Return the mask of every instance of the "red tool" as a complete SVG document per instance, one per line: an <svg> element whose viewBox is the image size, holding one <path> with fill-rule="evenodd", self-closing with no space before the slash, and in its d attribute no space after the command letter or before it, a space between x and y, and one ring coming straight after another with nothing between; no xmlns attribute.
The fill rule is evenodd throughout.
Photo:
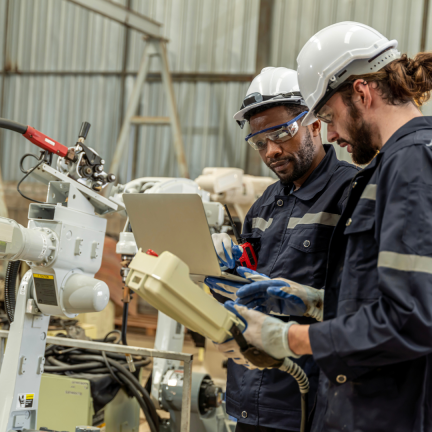
<svg viewBox="0 0 432 432"><path fill-rule="evenodd" d="M58 155L62 157L66 156L68 152L68 147L67 147L56 141L30 126L29 125L26 131L23 136L34 144L42 148L42 149Z"/></svg>
<svg viewBox="0 0 432 432"><path fill-rule="evenodd" d="M256 271L257 267L257 258L255 252L251 243L242 238L239 234L228 209L227 205L224 205L227 214L235 236L239 245L243 248L243 253L239 260L241 266L246 267L252 270Z"/></svg>

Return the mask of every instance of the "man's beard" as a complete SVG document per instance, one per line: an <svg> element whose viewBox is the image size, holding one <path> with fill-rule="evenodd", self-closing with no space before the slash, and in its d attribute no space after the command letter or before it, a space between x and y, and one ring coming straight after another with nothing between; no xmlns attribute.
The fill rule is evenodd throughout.
<svg viewBox="0 0 432 432"><path fill-rule="evenodd" d="M349 135L352 152L352 158L355 164L364 165L370 163L375 156L378 149L373 144L373 134L371 125L365 122L356 106L351 104L348 111L350 119L347 123L347 131Z"/></svg>
<svg viewBox="0 0 432 432"><path fill-rule="evenodd" d="M272 159L267 162L267 166L278 176L283 186L287 186L299 179L309 170L313 162L315 154L315 149L309 129L306 129L305 134L301 142L300 149L294 156L282 158ZM292 170L288 173L278 173L269 166L275 162L279 162L287 160L291 162Z"/></svg>

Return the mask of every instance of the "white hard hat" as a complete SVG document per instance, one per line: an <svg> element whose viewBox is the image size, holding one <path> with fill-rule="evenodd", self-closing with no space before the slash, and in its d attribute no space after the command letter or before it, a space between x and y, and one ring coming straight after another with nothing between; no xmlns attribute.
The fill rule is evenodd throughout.
<svg viewBox="0 0 432 432"><path fill-rule="evenodd" d="M297 58L298 67L297 71L300 90L310 110L301 124L308 125L316 121L315 114L337 90L340 85L352 75L358 75L376 72L392 61L400 57L400 52L396 49L398 44L396 40L389 40L371 27L357 22L341 22L327 27L316 34L305 44Z"/></svg>
<svg viewBox="0 0 432 432"><path fill-rule="evenodd" d="M242 128L245 122L244 116L247 112L260 106L265 105L284 102L289 103L304 105L306 110L306 105L300 93L298 84L296 71L282 67L265 67L253 80L247 91L246 96L240 109L233 117Z"/></svg>

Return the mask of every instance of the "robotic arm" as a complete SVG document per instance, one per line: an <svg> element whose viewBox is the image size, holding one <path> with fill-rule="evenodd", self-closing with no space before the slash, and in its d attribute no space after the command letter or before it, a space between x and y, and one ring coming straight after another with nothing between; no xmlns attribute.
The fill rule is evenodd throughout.
<svg viewBox="0 0 432 432"><path fill-rule="evenodd" d="M41 376L44 370L44 356L47 332L50 315L73 317L82 312L95 312L103 310L109 301L109 289L105 283L93 278L101 265L102 253L107 221L98 216L118 210L118 205L96 193L115 177L103 173L103 160L90 148L83 144L90 127L89 122L82 125L78 142L75 146L68 148L31 127L0 118L0 127L20 133L30 141L43 149L38 165L25 173L34 175L37 179L48 185L47 199L45 203L32 203L29 207L29 223L27 229L11 219L0 218L0 259L10 260L4 295L14 298L17 267L17 261L26 261L30 268L22 280L18 290L16 302L9 300L10 311L8 315L11 321L8 343L0 374L0 432L31 430L36 429L37 411ZM54 154L59 156L57 170L50 166Z"/></svg>

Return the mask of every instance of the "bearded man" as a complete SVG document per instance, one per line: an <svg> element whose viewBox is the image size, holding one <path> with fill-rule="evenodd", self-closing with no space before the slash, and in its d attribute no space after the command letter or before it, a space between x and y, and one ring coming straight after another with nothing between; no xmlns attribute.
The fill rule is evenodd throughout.
<svg viewBox="0 0 432 432"><path fill-rule="evenodd" d="M343 210L351 179L358 171L357 167L337 159L333 145L323 145L320 136L321 122L317 120L305 127L300 122L309 111L299 91L296 72L290 69L267 67L252 82L240 110L234 117L242 127L248 121L251 132L245 139L260 155L264 163L279 177L279 181L271 185L249 210L243 226L242 237L252 244L257 255L257 271L271 278L286 278L319 289L324 287L327 262L327 254L331 236ZM218 346L230 358L228 365L227 396L227 412L238 419L236 432L251 431L270 432L299 430L301 418L300 396L297 383L292 377L278 370L252 370L245 359L237 354L230 355L231 347L229 343ZM241 247L233 244L228 234L214 234L213 239L222 269L236 268L236 261L242 253ZM242 285L215 278L207 278L206 283L219 301L235 300L237 291ZM307 355L296 360L308 375L311 387L309 401L312 406L317 385L319 369L312 357ZM278 307L277 302L267 302L260 310L283 317L284 321L289 321L291 313ZM297 322L304 324L317 322L313 317L295 317ZM241 267L238 272L243 276L252 276L243 272Z"/></svg>

